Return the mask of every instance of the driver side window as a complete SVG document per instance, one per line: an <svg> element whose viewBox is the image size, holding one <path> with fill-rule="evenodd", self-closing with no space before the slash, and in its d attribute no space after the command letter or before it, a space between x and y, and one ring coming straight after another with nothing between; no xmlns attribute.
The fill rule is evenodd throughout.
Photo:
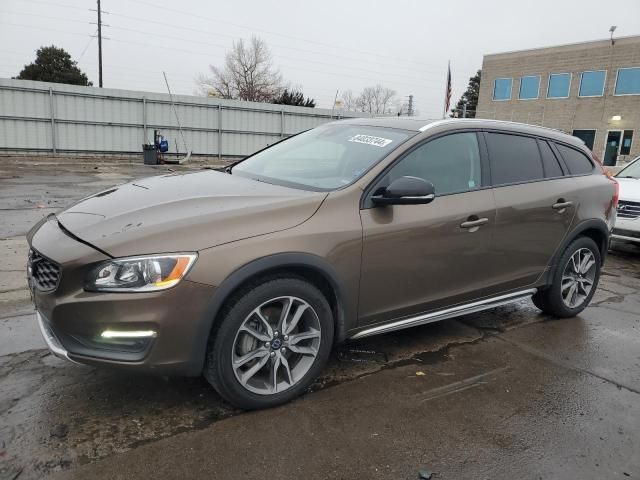
<svg viewBox="0 0 640 480"><path fill-rule="evenodd" d="M441 195L465 192L479 188L481 184L481 164L479 148L476 133L470 132L452 134L429 141L413 150L403 158L387 174L386 179L389 183L402 176L411 176L418 177L430 182L434 185L436 195Z"/></svg>

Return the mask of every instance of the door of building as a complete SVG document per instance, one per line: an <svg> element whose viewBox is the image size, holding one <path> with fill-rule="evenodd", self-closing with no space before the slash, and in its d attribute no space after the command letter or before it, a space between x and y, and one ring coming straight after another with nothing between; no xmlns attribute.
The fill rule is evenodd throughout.
<svg viewBox="0 0 640 480"><path fill-rule="evenodd" d="M618 156L621 143L622 135L622 130L610 130L607 134L603 159L603 164L606 166L615 166L617 161Z"/></svg>

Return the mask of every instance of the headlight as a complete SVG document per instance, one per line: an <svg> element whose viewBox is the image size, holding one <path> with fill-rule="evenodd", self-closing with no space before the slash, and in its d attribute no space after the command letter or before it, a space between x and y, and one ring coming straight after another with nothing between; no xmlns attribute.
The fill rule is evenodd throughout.
<svg viewBox="0 0 640 480"><path fill-rule="evenodd" d="M197 254L167 254L114 259L100 263L89 273L85 286L85 290L92 291L119 292L143 292L163 290L175 286L187 273L197 258Z"/></svg>

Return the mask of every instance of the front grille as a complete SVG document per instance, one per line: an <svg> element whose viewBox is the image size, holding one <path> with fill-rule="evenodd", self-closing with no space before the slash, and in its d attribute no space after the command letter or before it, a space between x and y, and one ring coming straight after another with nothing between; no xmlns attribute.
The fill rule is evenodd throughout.
<svg viewBox="0 0 640 480"><path fill-rule="evenodd" d="M60 280L61 270L60 266L52 261L43 256L32 248L29 252L28 263L28 272L30 279L35 287L42 291L51 291L56 289Z"/></svg>
<svg viewBox="0 0 640 480"><path fill-rule="evenodd" d="M617 209L617 216L621 218L634 219L640 217L640 202L637 202L620 200Z"/></svg>

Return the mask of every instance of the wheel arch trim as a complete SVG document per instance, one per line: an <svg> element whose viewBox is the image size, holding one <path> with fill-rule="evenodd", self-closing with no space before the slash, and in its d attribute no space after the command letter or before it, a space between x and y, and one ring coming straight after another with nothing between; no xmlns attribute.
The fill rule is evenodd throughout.
<svg viewBox="0 0 640 480"><path fill-rule="evenodd" d="M602 235L604 240L602 245L598 245L601 256L601 263L603 265L609 245L610 237L610 233L607 225L605 221L600 219L589 219L581 222L572 229L565 237L554 254L549 264L548 272L545 281L547 285L558 267L558 261L569 244L585 232L591 230L598 230Z"/></svg>
<svg viewBox="0 0 640 480"><path fill-rule="evenodd" d="M321 275L330 285L336 297L335 341L343 341L346 337L347 319L356 319L357 306L356 302L350 301L346 288L334 267L324 259L316 255L302 252L285 252L271 255L254 260L240 267L232 273L217 287L202 316L195 341L193 357L195 363L201 369L204 364L209 335L224 304L235 291L242 285L253 278L272 271L300 268L310 269Z"/></svg>

